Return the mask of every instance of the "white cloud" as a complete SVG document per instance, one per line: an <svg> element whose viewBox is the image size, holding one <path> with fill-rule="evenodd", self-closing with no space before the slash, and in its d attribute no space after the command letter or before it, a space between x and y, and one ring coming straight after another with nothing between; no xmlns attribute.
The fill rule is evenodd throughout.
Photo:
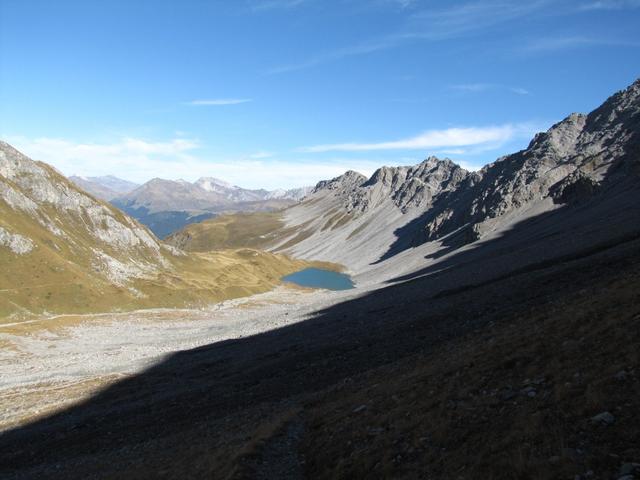
<svg viewBox="0 0 640 480"><path fill-rule="evenodd" d="M185 103L186 105L195 106L214 106L235 105L240 104L247 103L252 101L252 99L244 98L223 98L221 99L205 99L193 100Z"/></svg>
<svg viewBox="0 0 640 480"><path fill-rule="evenodd" d="M247 188L290 188L314 184L321 180L335 177L350 169L369 175L384 162L380 161L337 158L318 161L314 159L286 160L243 157L208 160L194 153L199 147L198 142L181 138L158 142L132 138L124 138L112 143L82 143L56 138L43 138L9 137L4 139L31 158L49 163L66 175L96 176L112 174L125 179L142 183L154 177L173 179L181 178L192 181L204 176L213 176Z"/></svg>
<svg viewBox="0 0 640 480"><path fill-rule="evenodd" d="M274 153L266 151L260 151L249 155L249 158L254 159L259 159L270 158L274 156Z"/></svg>
<svg viewBox="0 0 640 480"><path fill-rule="evenodd" d="M400 40L396 38L389 37L367 42L356 45L318 54L298 63L283 65L269 69L265 73L268 75L272 75L285 73L304 69L334 61L344 58L363 55L390 48L397 45Z"/></svg>
<svg viewBox="0 0 640 480"><path fill-rule="evenodd" d="M486 91L494 87L494 84L478 83L474 83L470 84L462 84L452 85L449 87L453 90L456 90L466 92L481 92Z"/></svg>
<svg viewBox="0 0 640 480"><path fill-rule="evenodd" d="M504 23L511 22L537 12L552 3L551 0L538 0L527 2L498 0L488 1L483 0L455 5L440 9L428 9L414 15L412 24L415 36L427 39L441 39L458 37L482 30Z"/></svg>
<svg viewBox="0 0 640 480"><path fill-rule="evenodd" d="M309 0L256 0L252 2L251 9L254 12L259 12L273 10L284 9L288 9L300 6L309 2Z"/></svg>
<svg viewBox="0 0 640 480"><path fill-rule="evenodd" d="M504 90L520 95L527 95L531 93L529 91L521 87L515 87L498 84L490 83L471 83L465 84L452 85L448 88L462 92L466 92L473 93L483 92L491 90Z"/></svg>
<svg viewBox="0 0 640 480"><path fill-rule="evenodd" d="M640 8L640 0L603 0L599 1L596 1L581 5L579 9L584 11L603 10L618 10L627 9Z"/></svg>
<svg viewBox="0 0 640 480"><path fill-rule="evenodd" d="M447 147L462 147L471 146L478 147L495 148L517 137L524 136L530 136L535 129L529 124L506 124L498 126L455 128L439 130L430 130L416 136L400 140L370 143L347 143L318 145L300 148L299 151L303 152L314 153L336 151L352 152L390 150L422 150Z"/></svg>
<svg viewBox="0 0 640 480"><path fill-rule="evenodd" d="M520 50L526 53L544 53L584 47L597 46L640 47L640 43L614 39L610 39L582 36L558 36L556 37L544 37L533 39Z"/></svg>

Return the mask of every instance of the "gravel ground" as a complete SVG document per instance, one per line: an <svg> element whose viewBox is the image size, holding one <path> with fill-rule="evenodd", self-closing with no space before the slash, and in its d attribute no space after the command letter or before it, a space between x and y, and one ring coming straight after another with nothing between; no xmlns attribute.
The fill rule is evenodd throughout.
<svg viewBox="0 0 640 480"><path fill-rule="evenodd" d="M61 315L38 321L35 329L26 333L14 328L10 333L5 333L17 325L0 326L0 339L5 347L0 352L0 431L17 426L25 421L47 415L60 408L79 401L116 380L138 373L163 360L172 353L231 339L242 338L302 321L330 305L356 297L365 292L359 289L339 292L320 290L314 291L281 286L271 292L222 302L204 310L157 309L117 314L109 314L68 317L74 320L71 326L59 327L68 318Z"/></svg>

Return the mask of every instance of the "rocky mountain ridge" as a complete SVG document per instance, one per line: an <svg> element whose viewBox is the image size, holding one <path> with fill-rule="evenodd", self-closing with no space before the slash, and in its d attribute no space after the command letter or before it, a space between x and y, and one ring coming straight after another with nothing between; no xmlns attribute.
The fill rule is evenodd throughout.
<svg viewBox="0 0 640 480"><path fill-rule="evenodd" d="M416 166L381 167L369 178L351 171L331 180L319 182L301 204L289 208L284 215L285 227L296 234L271 247L307 258L316 258L351 264L356 271L366 269L403 251L431 241L436 245L460 246L497 234L514 224L555 209L588 201L610 188L637 181L640 167L640 79L625 89L616 93L588 115L574 113L533 138L526 149L503 157L475 172L468 172L450 160L430 157Z"/></svg>

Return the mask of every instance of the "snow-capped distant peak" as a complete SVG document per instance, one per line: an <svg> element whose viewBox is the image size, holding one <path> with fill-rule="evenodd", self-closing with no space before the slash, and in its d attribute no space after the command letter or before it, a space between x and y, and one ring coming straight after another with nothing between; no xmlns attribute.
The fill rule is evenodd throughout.
<svg viewBox="0 0 640 480"><path fill-rule="evenodd" d="M194 183L201 188L206 191L217 191L221 188L226 189L236 189L239 188L225 181L212 177L202 177Z"/></svg>
<svg viewBox="0 0 640 480"><path fill-rule="evenodd" d="M271 199L277 199L285 197L287 195L287 191L283 189L277 189L270 192L269 193L266 198Z"/></svg>

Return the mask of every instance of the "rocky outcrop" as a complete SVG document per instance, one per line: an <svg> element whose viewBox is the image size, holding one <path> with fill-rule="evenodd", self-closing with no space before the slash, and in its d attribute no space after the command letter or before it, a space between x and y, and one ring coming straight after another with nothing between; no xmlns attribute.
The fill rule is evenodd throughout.
<svg viewBox="0 0 640 480"><path fill-rule="evenodd" d="M92 268L107 280L114 279L112 265L136 266L127 270L133 273L127 278L138 278L137 272L150 272L166 266L165 251L149 231L111 206L96 199L87 194L46 164L34 162L4 142L0 142L0 210L2 214L0 221L0 245L6 247L14 254L25 255L37 248L46 258L47 252L81 268ZM105 264L103 260L108 257L114 260ZM98 269L92 267L98 264L107 265Z"/></svg>
<svg viewBox="0 0 640 480"><path fill-rule="evenodd" d="M350 170L343 174L332 179L318 182L317 184L311 193L314 194L320 193L324 191L348 191L353 190L362 185L368 178L360 173Z"/></svg>
<svg viewBox="0 0 640 480"><path fill-rule="evenodd" d="M441 196L457 190L460 185L470 174L449 159L442 160L432 156L417 165L409 167L382 167L375 172L368 181L364 183L359 193L360 201L356 207L360 212L375 207L390 198L397 207L404 213L411 209L428 209Z"/></svg>
<svg viewBox="0 0 640 480"><path fill-rule="evenodd" d="M32 240L19 234L14 234L1 227L0 228L0 246L5 247L15 254L20 255L24 255L32 251L35 245Z"/></svg>

